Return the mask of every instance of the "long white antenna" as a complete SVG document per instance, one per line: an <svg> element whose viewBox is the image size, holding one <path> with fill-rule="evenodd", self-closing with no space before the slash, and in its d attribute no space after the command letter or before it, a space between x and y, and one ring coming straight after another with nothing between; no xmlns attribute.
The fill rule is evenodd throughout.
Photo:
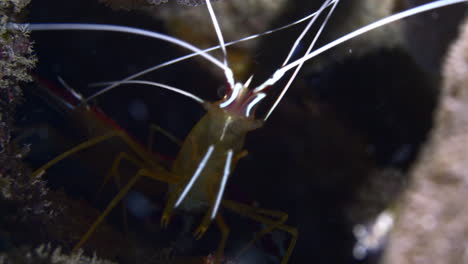
<svg viewBox="0 0 468 264"><path fill-rule="evenodd" d="M304 63L302 63L298 65L296 69L292 75L289 79L287 83L282 90L280 94L264 118L264 121L266 121L272 113L284 96L292 83L296 77L302 67ZM336 0L330 10L330 11L321 26L317 32L317 33L309 46L305 54L305 55L309 54L316 43L324 28L331 16L331 15L339 2L339 0ZM321 12L325 6L324 4L319 12Z"/></svg>
<svg viewBox="0 0 468 264"><path fill-rule="evenodd" d="M368 25L352 32L329 43L303 57L295 61L290 63L283 67L275 71L271 77L258 87L256 89L261 90L268 86L273 85L283 77L285 73L301 64L326 51L342 43L365 33L372 30L385 25L405 18L410 16L443 7L464 2L468 2L468 0L439 0L433 2L409 9L382 19Z"/></svg>
<svg viewBox="0 0 468 264"><path fill-rule="evenodd" d="M413 15L425 12L439 8L464 2L468 2L468 0L440 0L409 9L382 19L368 25L352 32L331 42L312 52L306 56L291 63L277 70L271 78L272 81L283 75L288 71L302 63L307 61L320 54L342 43L365 33L372 30L385 25L405 18Z"/></svg>
<svg viewBox="0 0 468 264"><path fill-rule="evenodd" d="M209 0L205 0L207 8L209 12L211 20L217 36L219 43L219 45L223 53L224 58L224 62L227 66L227 58L226 60L227 54L225 44L221 29L220 28L219 23L217 19L211 4L211 1Z"/></svg>
<svg viewBox="0 0 468 264"><path fill-rule="evenodd" d="M205 0L215 31L222 51L223 52L224 64L226 68L228 68L227 55L224 39L220 28L219 23L213 10L210 0ZM225 74L227 81L230 86L230 87L234 87L234 79L232 70L226 71L225 69Z"/></svg>
<svg viewBox="0 0 468 264"><path fill-rule="evenodd" d="M225 47L249 40L280 31L299 24L312 18L316 16L317 12L311 14L293 22L285 25L278 28L267 31L253 35L248 36L241 39L225 43ZM195 52L166 62L165 62L146 69L126 77L121 81L125 81L137 78L145 74L165 67L176 63L199 55L199 53ZM105 93L118 86L120 86L118 82L114 84L104 88L98 92L83 100L83 103L86 103L91 100ZM202 50L206 53L218 49L222 46L218 45ZM333 3L329 3L330 6Z"/></svg>
<svg viewBox="0 0 468 264"><path fill-rule="evenodd" d="M65 81L61 76L57 76L57 78L61 85L69 92L79 101L83 101L83 96L74 89L67 83Z"/></svg>
<svg viewBox="0 0 468 264"><path fill-rule="evenodd" d="M333 3L330 3L330 1L325 1L323 5L319 8L319 10L315 12L316 16L310 21L306 27L301 33L299 37L297 38L286 59L282 66L283 67L289 60L297 46L301 40L309 30L312 25L315 21L318 16L322 13L325 8L332 4L335 5L337 1L333 1ZM262 91L266 89L277 82L284 74L282 71L281 76L280 76L272 80L274 78L271 78L266 81L265 82L254 89L254 92L258 92ZM315 43L316 39L318 39L320 32L316 32L318 33L315 36L314 41L311 43ZM323 23L321 28L323 28L324 24L326 24L326 19L324 23ZM278 69L277 71L273 74L278 74Z"/></svg>
<svg viewBox="0 0 468 264"><path fill-rule="evenodd" d="M175 87L160 83L141 80L130 80L126 81L120 81L104 82L94 83L89 86L100 86L120 84L136 84L149 85L154 86L172 91L180 94L192 99L201 104L205 103L206 102L202 99L191 93L185 91L181 89Z"/></svg>
<svg viewBox="0 0 468 264"><path fill-rule="evenodd" d="M320 8L316 11L317 15L312 18L311 20L295 41L288 54L285 60L281 66L282 66L286 65L289 61L300 42L309 30L311 26L312 26L323 11L323 10L331 4L331 2L335 2L338 0L329 0L324 2Z"/></svg>
<svg viewBox="0 0 468 264"><path fill-rule="evenodd" d="M38 31L67 30L77 30L100 31L108 31L126 33L134 34L142 36L145 36L169 42L192 51L199 55L203 56L206 59L225 71L225 72L232 71L218 60L212 56L203 51L196 47L186 42L176 38L163 34L147 30L124 26L100 24L69 23L50 23L28 24L21 24L9 23L6 27L20 30L19 29L26 26L27 30Z"/></svg>

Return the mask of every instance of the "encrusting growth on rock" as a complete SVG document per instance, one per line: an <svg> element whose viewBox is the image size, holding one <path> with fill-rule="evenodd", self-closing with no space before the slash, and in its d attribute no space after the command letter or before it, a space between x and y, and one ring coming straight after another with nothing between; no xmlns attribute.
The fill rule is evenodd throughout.
<svg viewBox="0 0 468 264"><path fill-rule="evenodd" d="M460 29L460 36L450 48L444 64L442 89L438 108L436 112L433 131L429 140L412 171L412 182L401 201L395 228L391 235L390 244L386 250L383 263L389 264L442 263L452 264L461 263L468 263L468 206L466 202L468 181L468 65L468 21L464 22Z"/></svg>
<svg viewBox="0 0 468 264"><path fill-rule="evenodd" d="M0 264L20 263L31 264L43 263L64 264L112 264L113 262L100 260L95 256L91 258L83 256L81 252L69 255L61 253L61 249L49 246L40 246L33 250L38 244L50 240L57 244L62 243L67 240L54 236L52 230L56 233L60 233L61 227L56 220L63 209L65 199L58 200L56 194L52 196L44 180L39 177L31 177L31 172L23 162L24 157L29 153L30 145L21 145L14 140L14 122L16 108L23 102L21 86L26 82L32 82L30 72L35 66L37 60L33 51L33 47L27 30L12 30L7 28L7 23L14 22L21 22L21 17L25 8L31 0L0 0L0 6L0 206L2 210L0 221Z"/></svg>
<svg viewBox="0 0 468 264"><path fill-rule="evenodd" d="M22 9L29 4L29 1L23 0L6 0L0 2L0 200L5 201L13 201L17 204L16 209L21 208L20 218L23 219L29 215L36 215L41 214L47 211L50 204L44 197L47 192L47 189L44 182L39 179L32 179L29 173L22 163L22 158L26 155L29 150L29 146L17 146L12 142L11 137L14 120L14 115L16 108L22 99L22 92L20 85L24 82L32 81L29 71L35 66L36 60L32 50L32 44L29 38L29 32L22 30L19 31L7 29L6 23L11 22L16 22Z"/></svg>
<svg viewBox="0 0 468 264"><path fill-rule="evenodd" d="M95 255L91 258L82 255L82 252L73 253L69 255L63 254L60 248L52 249L50 245L41 245L33 250L29 250L25 248L20 249L12 251L7 254L0 254L0 264L15 264L19 263L30 264L39 264L37 263L46 264L115 264L115 262L104 260L98 259Z"/></svg>

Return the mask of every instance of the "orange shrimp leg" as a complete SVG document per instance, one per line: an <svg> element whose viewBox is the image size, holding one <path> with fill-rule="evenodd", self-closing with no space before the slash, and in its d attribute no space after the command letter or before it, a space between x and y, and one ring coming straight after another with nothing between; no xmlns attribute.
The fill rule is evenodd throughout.
<svg viewBox="0 0 468 264"><path fill-rule="evenodd" d="M82 150L89 148L101 142L109 139L115 136L117 136L115 132L110 132L110 133L87 140L80 144L61 154L55 158L48 162L38 169L36 170L32 173L32 177L36 177L40 175L48 169L57 163L71 155Z"/></svg>
<svg viewBox="0 0 468 264"><path fill-rule="evenodd" d="M92 147L102 142L110 139L114 137L118 137L122 139L132 150L146 162L150 164L155 164L150 155L127 135L123 132L119 131L112 131L101 136L98 136L91 139L87 140L80 144L59 155L32 173L32 177L36 177L57 163L73 154L85 149Z"/></svg>
<svg viewBox="0 0 468 264"><path fill-rule="evenodd" d="M130 161L138 166L136 167L142 168L146 167L144 163L131 156L128 153L120 152L114 160L113 164L112 164L111 168L104 179L102 184L97 193L98 195L102 191L104 187L113 175L118 181L119 177L117 169L119 165L121 159L125 157L128 160L132 160ZM158 132L162 134L169 139L180 146L182 142L176 137L169 132L159 126L154 124L150 124L149 128L147 150L151 152L154 141L154 134Z"/></svg>
<svg viewBox="0 0 468 264"><path fill-rule="evenodd" d="M119 131L112 131L104 135L96 137L86 141L61 154L44 165L40 168L33 172L32 176L36 177L60 161L82 150L87 149L112 138L117 137L121 138L142 160L141 161L127 153L122 152L117 155L107 176L104 183L108 181L112 175L118 175L118 168L122 160L126 160L140 168L141 168L129 181L124 187L110 203L106 209L91 226L75 247L75 249L81 247L107 215L125 195L129 190L141 176L145 176L157 180L171 184L175 184L180 182L181 178L169 172L161 166L155 163L152 159L152 155L135 142L127 135L123 132ZM147 168L151 170L144 169L142 168Z"/></svg>
<svg viewBox="0 0 468 264"><path fill-rule="evenodd" d="M269 233L276 228L277 224L278 225L284 224L288 218L288 214L284 212L280 211L260 208L250 206L232 201L226 201L227 203L231 203L230 206L234 206L238 208L238 210L242 210L249 213L256 214L260 217L265 216L278 219L273 225L269 225L260 231L255 235L255 238L250 241L248 245L246 245L242 251L246 250L263 236Z"/></svg>
<svg viewBox="0 0 468 264"><path fill-rule="evenodd" d="M110 179L112 177L114 177L117 188L117 190L121 190L121 178L118 169L122 161L125 160L133 164L138 168L146 168L145 164L136 158L125 152L120 152L116 157L112 163L112 165L103 182L97 194L101 193L104 188L106 184ZM127 216L127 212L126 208L127 208L125 201L123 201L122 208L123 221L125 229L125 233L128 234Z"/></svg>
<svg viewBox="0 0 468 264"><path fill-rule="evenodd" d="M106 208L93 223L86 233L82 237L78 243L74 246L73 250L79 249L89 238L95 231L99 225L111 211L125 196L128 192L139 179L143 176L147 177L172 184L178 183L179 179L170 175L164 175L156 174L145 169L140 169L128 182L111 201Z"/></svg>
<svg viewBox="0 0 468 264"><path fill-rule="evenodd" d="M179 146L179 147L182 146L183 142L179 139L173 135L169 132L159 126L154 124L150 124L149 129L148 143L147 148L148 146L148 151L151 151L152 149L154 138L154 134L158 132L162 134L169 139Z"/></svg>
<svg viewBox="0 0 468 264"><path fill-rule="evenodd" d="M220 230L222 237L216 253L215 263L220 263L224 253L224 249L226 244L227 239L229 235L230 230L223 217L219 214L218 214L215 219L218 226Z"/></svg>
<svg viewBox="0 0 468 264"><path fill-rule="evenodd" d="M101 193L107 183L112 177L116 177L117 188L121 189L120 188L120 176L118 172L118 168L122 160L125 159L134 164L139 168L146 168L145 164L134 157L125 152L120 152L116 157L113 162L111 167L105 177L98 191L96 196L100 193Z"/></svg>
<svg viewBox="0 0 468 264"><path fill-rule="evenodd" d="M283 224L287 219L287 214L279 211L258 208L236 202L229 200L223 200L223 206L239 214L250 218L258 222L266 225L267 227L258 232L252 240L248 244L240 253L241 254L251 245L256 241L266 234L270 232L274 229L282 230L292 235L292 237L287 250L281 261L281 264L285 264L288 263L289 258L294 248L297 241L298 236L298 232L296 228ZM272 220L264 215L272 217L279 218L279 220Z"/></svg>

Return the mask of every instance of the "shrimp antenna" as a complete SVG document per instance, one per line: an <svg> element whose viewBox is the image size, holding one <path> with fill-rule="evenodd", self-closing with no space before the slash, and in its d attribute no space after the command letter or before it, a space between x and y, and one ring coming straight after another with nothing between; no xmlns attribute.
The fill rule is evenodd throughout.
<svg viewBox="0 0 468 264"><path fill-rule="evenodd" d="M295 61L277 70L273 75L267 82L270 82L270 80L274 80L275 82L288 71L302 63L305 62L322 53L353 38L354 38L374 29L405 18L414 15L432 10L439 8L464 2L468 2L468 0L439 0L433 2L409 9L395 14L379 20L366 26L354 31L339 38L325 45L318 49Z"/></svg>
<svg viewBox="0 0 468 264"><path fill-rule="evenodd" d="M165 89L175 92L194 100L200 104L204 104L205 102L204 100L198 97L193 94L177 88L164 84L160 83L141 80L128 80L126 81L102 82L90 84L90 86L102 86L119 84L138 84L154 86Z"/></svg>
<svg viewBox="0 0 468 264"><path fill-rule="evenodd" d="M218 39L219 41L220 46L223 53L224 59L224 63L227 67L227 53L224 40L221 29L220 28L219 23L217 19L211 4L211 1L209 0L205 0L212 22L214 28Z"/></svg>
<svg viewBox="0 0 468 264"><path fill-rule="evenodd" d="M317 17L322 13L325 8L332 4L335 5L337 4L337 0L333 1L328 0L324 2L324 3L316 12L317 15L309 22L305 29L304 29L296 40L291 49L282 67L287 63L302 39L309 30L312 25L316 20ZM275 75L279 75L278 71L279 70L275 71L274 76L266 81L262 84L255 88L254 91L256 93L263 91L264 91L281 79L284 74L285 73L281 73L281 76L277 76ZM323 28L327 21L327 19L326 19L319 30L315 36L314 40L312 41L311 46L313 46L318 38ZM307 55L307 52L304 54Z"/></svg>
<svg viewBox="0 0 468 264"><path fill-rule="evenodd" d="M272 113L282 99L286 93L302 67L304 63L300 63L296 68L296 69L292 75L289 79L287 83L283 88L280 94L264 118L264 121L266 121ZM323 30L330 18L340 0L335 0L327 16L314 37L305 54L305 55L309 54L316 43ZM301 35L300 38L307 32L317 17L311 20ZM329 2L324 3L318 11L320 14L324 10L331 1L327 1ZM295 44L298 44L297 40Z"/></svg>
<svg viewBox="0 0 468 264"><path fill-rule="evenodd" d="M273 75L257 88L255 90L264 88L273 85L283 77L285 73L311 59L318 55L347 41L370 31L393 22L403 19L410 16L447 6L464 2L468 2L468 0L440 0L409 9L384 18L345 35L323 46L312 52L308 53L301 58L284 66L273 73Z"/></svg>
<svg viewBox="0 0 468 264"><path fill-rule="evenodd" d="M282 67L287 64L292 56L296 50L296 49L300 42L309 30L311 26L315 23L316 20L326 7L327 7L332 4L334 4L339 0L334 0L330 1L325 1L324 3L319 9L316 13L319 15L313 17L306 27L301 33L299 37L295 40L295 42L291 48L285 60L281 66Z"/></svg>
<svg viewBox="0 0 468 264"><path fill-rule="evenodd" d="M124 26L101 24L70 23L49 23L27 24L8 23L7 28L19 30L26 28L33 31L41 31L64 30L77 30L100 31L106 31L128 33L157 39L165 41L179 46L192 51L196 53L196 55L200 55L226 72L232 72L231 69L212 56L198 48L182 40L163 34L147 30Z"/></svg>
<svg viewBox="0 0 468 264"><path fill-rule="evenodd" d="M83 96L69 85L61 76L57 76L57 78L61 85L72 95L78 100L81 102L83 100Z"/></svg>
<svg viewBox="0 0 468 264"><path fill-rule="evenodd" d="M299 24L308 20L316 16L318 12L313 13L293 22L277 28L260 33L253 35L248 36L231 42L225 43L225 47L249 40L257 38L262 36L267 35L286 29ZM174 59L154 66L143 70L134 74L125 77L122 81L132 80L150 72L154 71L190 58L200 55L197 51L184 56L180 57ZM106 87L87 98L81 103L86 103L95 98L105 93L118 86L119 86L119 81L114 84ZM218 45L203 50L204 54L209 52L220 48L222 46Z"/></svg>
<svg viewBox="0 0 468 264"><path fill-rule="evenodd" d="M224 40L219 24L212 7L211 2L210 0L205 0L215 31L222 51L223 52L224 66L229 69L227 59L227 53ZM225 75L228 83L232 88L234 85L234 78L232 70L226 71L225 69Z"/></svg>

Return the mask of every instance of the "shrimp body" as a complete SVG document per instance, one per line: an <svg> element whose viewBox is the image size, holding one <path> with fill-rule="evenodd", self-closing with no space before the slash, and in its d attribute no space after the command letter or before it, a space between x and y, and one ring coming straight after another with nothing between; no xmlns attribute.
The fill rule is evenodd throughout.
<svg viewBox="0 0 468 264"><path fill-rule="evenodd" d="M172 166L171 173L180 177L179 182L170 186L169 197L163 217L163 223L167 220L173 208L178 207L187 211L200 211L209 207L211 214L211 221L216 215L217 208L216 204L222 195L225 178L229 175L245 152L243 148L245 139L247 133L262 126L263 122L247 115L245 108L256 95L248 90L247 86L238 83L235 89L231 90L231 94L221 101L212 103L203 103L207 112L193 128L183 143L178 155Z"/></svg>
<svg viewBox="0 0 468 264"><path fill-rule="evenodd" d="M214 146L213 152L207 161L206 166L201 173L187 197L187 202L182 204L182 207L189 206L190 201L197 201L210 204L214 201L216 192L219 188L224 170L228 151L232 150L234 157L240 156L243 150L244 140L247 133L261 126L261 122L252 118L248 118L231 113L215 105L207 104L207 113L195 126L191 131L185 140L172 168L173 173L182 177L181 183L174 186L171 195L179 196L182 191L184 186L186 186L193 175L210 146ZM233 170L236 164L238 159L234 158L231 164L231 170Z"/></svg>

